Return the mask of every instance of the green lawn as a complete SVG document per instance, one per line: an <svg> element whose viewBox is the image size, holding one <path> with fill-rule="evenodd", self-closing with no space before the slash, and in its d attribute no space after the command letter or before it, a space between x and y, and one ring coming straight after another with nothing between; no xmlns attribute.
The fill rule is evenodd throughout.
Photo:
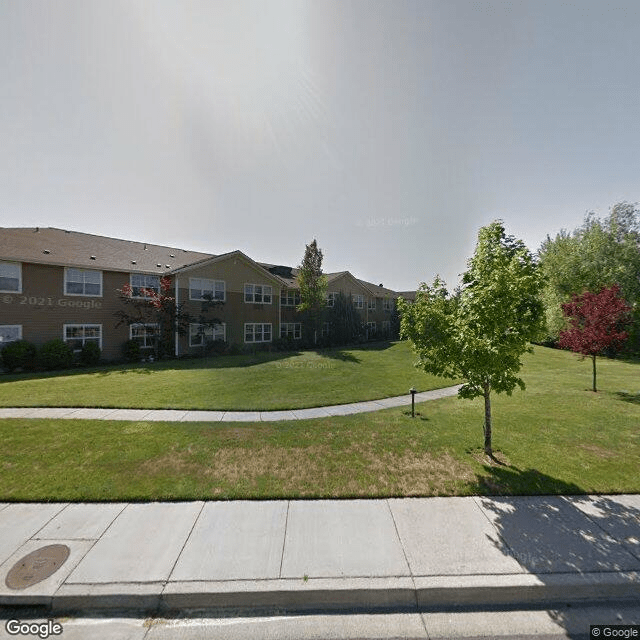
<svg viewBox="0 0 640 640"><path fill-rule="evenodd" d="M0 406L60 406L244 410L272 410L301 408L368 400L404 394L413 386L420 391L449 386L455 383L431 376L413 367L416 357L407 342L375 344L352 348L299 353L259 353L255 355L229 356L203 359L177 360L130 366L117 366L89 371L81 370L61 373L0 376Z"/></svg>
<svg viewBox="0 0 640 640"><path fill-rule="evenodd" d="M148 500L318 498L499 494L605 493L640 492L640 364L611 361L598 361L600 393L589 392L591 365L569 353L536 347L534 355L526 356L523 374L528 390L494 398L494 450L503 464L490 464L482 452L482 400L468 401L451 398L418 404L419 415L413 420L404 408L342 417L271 423L172 423L7 419L0 422L0 440L3 444L0 462L0 500Z"/></svg>

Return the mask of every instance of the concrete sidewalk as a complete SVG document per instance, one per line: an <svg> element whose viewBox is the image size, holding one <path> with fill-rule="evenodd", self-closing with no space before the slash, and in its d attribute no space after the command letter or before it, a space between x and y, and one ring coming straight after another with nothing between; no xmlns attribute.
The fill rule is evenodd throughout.
<svg viewBox="0 0 640 640"><path fill-rule="evenodd" d="M448 498L324 501L255 501L123 504L0 504L0 605L46 605L56 612L108 609L134 609L159 612L205 608L232 614L263 612L411 611L463 607L524 606L640 598L640 495L607 496ZM69 546L70 556L49 578L24 589L10 589L5 582L9 570L25 555L53 543Z"/></svg>
<svg viewBox="0 0 640 640"><path fill-rule="evenodd" d="M302 409L274 411L203 411L99 408L0 408L0 418L47 418L166 421L179 421L183 422L196 421L228 422L243 421L267 421L308 419L368 412L394 407L411 406L410 394L371 401ZM414 400L417 403L456 395L460 385L417 393Z"/></svg>

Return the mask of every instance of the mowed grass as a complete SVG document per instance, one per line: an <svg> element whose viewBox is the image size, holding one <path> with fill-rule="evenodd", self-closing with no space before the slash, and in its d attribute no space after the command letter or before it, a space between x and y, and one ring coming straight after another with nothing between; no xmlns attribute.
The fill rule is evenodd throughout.
<svg viewBox="0 0 640 640"><path fill-rule="evenodd" d="M110 367L97 370L0 376L0 406L28 407L32 406L87 407L160 408L215 410L273 410L301 408L369 400L404 394L413 386L420 391L448 386L455 383L428 375L412 366L417 359L408 342L372 344L354 348L298 353L258 353L254 355L229 356Z"/></svg>
<svg viewBox="0 0 640 640"><path fill-rule="evenodd" d="M534 354L525 356L523 374L528 390L493 398L495 453L501 464L489 461L482 451L483 402L450 398L417 404L418 416L412 419L405 408L342 417L271 423L174 423L7 419L0 422L0 440L3 444L0 462L0 500L53 500L62 501L329 498L358 497L610 493L640 492L640 364L615 361L599 361L600 393L590 392L591 365L569 353L536 347Z"/></svg>

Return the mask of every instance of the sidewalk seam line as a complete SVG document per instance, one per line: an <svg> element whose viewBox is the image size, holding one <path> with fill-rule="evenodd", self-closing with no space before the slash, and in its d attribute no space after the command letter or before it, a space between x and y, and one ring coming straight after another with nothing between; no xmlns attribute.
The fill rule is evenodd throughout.
<svg viewBox="0 0 640 640"><path fill-rule="evenodd" d="M289 514L290 500L287 500L287 508L285 520L285 527L282 546L281 559L279 573L279 579L282 579L282 569L283 565L287 534L288 528L288 518Z"/></svg>
<svg viewBox="0 0 640 640"><path fill-rule="evenodd" d="M166 587L171 580L171 577L179 559L181 556L188 541L189 540L207 502L203 500L201 508L198 513L188 534L171 568L171 570L167 576L166 580L163 580L162 588L160 594L160 598L162 598L163 593Z"/></svg>
<svg viewBox="0 0 640 640"><path fill-rule="evenodd" d="M426 637L429 638L429 636L424 619L420 612L418 599L417 588L414 575L406 553L402 539L399 533L397 525L390 503L390 499L386 498L385 501L394 526L394 529L402 551L409 573L409 577L413 586L413 592L416 612L419 616L426 633Z"/></svg>

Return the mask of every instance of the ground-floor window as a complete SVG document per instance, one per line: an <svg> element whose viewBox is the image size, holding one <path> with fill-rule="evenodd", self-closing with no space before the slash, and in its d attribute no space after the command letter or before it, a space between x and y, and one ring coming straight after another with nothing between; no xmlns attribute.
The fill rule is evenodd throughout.
<svg viewBox="0 0 640 640"><path fill-rule="evenodd" d="M267 342L271 342L272 338L272 323L245 323L245 343Z"/></svg>
<svg viewBox="0 0 640 640"><path fill-rule="evenodd" d="M22 325L0 325L0 348L9 343L15 341L22 339Z"/></svg>
<svg viewBox="0 0 640 640"><path fill-rule="evenodd" d="M63 328L63 340L75 351L80 351L84 345L89 342L95 342L101 349L102 329L102 325L98 324L65 324Z"/></svg>
<svg viewBox="0 0 640 640"><path fill-rule="evenodd" d="M383 321L382 324L382 329L383 333L388 334L386 335L390 334L390 321Z"/></svg>
<svg viewBox="0 0 640 640"><path fill-rule="evenodd" d="M321 334L322 338L328 336L330 332L330 323L326 322L322 325Z"/></svg>
<svg viewBox="0 0 640 640"><path fill-rule="evenodd" d="M376 322L374 321L370 321L366 323L367 329L367 335L370 336L375 334L376 330Z"/></svg>
<svg viewBox="0 0 640 640"><path fill-rule="evenodd" d="M301 323L281 323L280 337L283 338L289 337L295 339L301 339Z"/></svg>
<svg viewBox="0 0 640 640"><path fill-rule="evenodd" d="M154 342L158 329L158 325L154 323L149 323L147 324L134 324L130 325L130 335L131 339L137 342L141 348L150 348L154 346Z"/></svg>
<svg viewBox="0 0 640 640"><path fill-rule="evenodd" d="M190 324L189 331L189 347L199 347L204 345L209 341L222 340L226 340L226 324L223 323L212 326L199 324Z"/></svg>

